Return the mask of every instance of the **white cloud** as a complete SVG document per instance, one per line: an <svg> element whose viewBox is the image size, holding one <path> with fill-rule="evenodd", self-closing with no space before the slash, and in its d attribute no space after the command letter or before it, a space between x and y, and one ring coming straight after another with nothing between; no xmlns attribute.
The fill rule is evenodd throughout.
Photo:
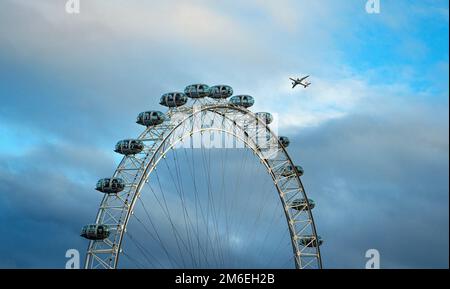
<svg viewBox="0 0 450 289"><path fill-rule="evenodd" d="M271 111L281 116L279 123L282 129L319 125L324 122L344 116L360 108L361 102L371 105L376 102L376 95L393 94L399 89L408 90L408 85L397 82L382 86L378 83L370 83L374 70L359 76L347 66L334 47L337 35L342 42L355 28L347 23L351 20L345 12L363 10L363 6L338 3L334 1L314 2L274 1L228 2L192 1L103 1L99 0L82 1L81 15L67 15L64 10L64 0L57 4L52 0L33 1L19 0L7 2L7 7L16 9L18 16L11 12L0 16L6 16L2 21L12 21L13 16L21 19L15 26L1 25L2 39L24 55L76 71L91 82L101 78L103 82L97 81L98 90L113 99L109 88L106 92L100 87L133 70L130 75L139 73L164 81L163 87L193 80L215 83L222 82L232 85L237 93L250 93L256 98L255 110ZM307 89L299 88L291 89L288 77L311 73L312 85ZM107 75L98 75L105 70L94 72L85 70L92 66L93 70L103 67L114 69ZM403 80L414 80L414 72L405 67ZM136 106L142 99L134 98L133 102ZM416 43L417 50L424 50L420 43ZM123 88L130 83L117 83ZM133 85L132 92L143 88L139 88ZM137 66L142 70L134 71ZM163 92L155 91L157 95Z"/></svg>
<svg viewBox="0 0 450 289"><path fill-rule="evenodd" d="M292 89L289 78L295 75L287 73L273 76L273 79L262 83L258 83L257 88L249 93L255 97L256 104L253 110L268 111L276 113L279 118L279 122L280 130L284 130L312 126L316 126L333 119L342 117L353 112L363 99L367 98L373 94L372 89L365 81L354 75L348 75L347 73L337 72L335 78L322 77L312 75L310 78L311 86L306 89L299 87ZM237 90L239 93L240 86Z"/></svg>
<svg viewBox="0 0 450 289"><path fill-rule="evenodd" d="M7 3L9 15L5 13L6 21L14 21L11 15L16 13L20 15L16 22L14 27L9 26L3 33L15 41L17 46L24 45L31 49L36 48L42 53L52 54L56 57L63 55L75 55L79 57L84 55L76 55L77 49L86 50L85 46L93 45L93 49L99 50L104 49L111 45L123 46L138 41L145 45L160 45L176 50L189 48L201 51L214 50L225 54L235 48L234 53L241 52L248 54L255 48L250 40L252 35L233 18L196 1L166 1L162 2L124 1L81 1L81 14L72 15L65 13L63 2L59 3L50 0L34 1L18 0ZM38 33L32 33L29 29L30 25Z"/></svg>

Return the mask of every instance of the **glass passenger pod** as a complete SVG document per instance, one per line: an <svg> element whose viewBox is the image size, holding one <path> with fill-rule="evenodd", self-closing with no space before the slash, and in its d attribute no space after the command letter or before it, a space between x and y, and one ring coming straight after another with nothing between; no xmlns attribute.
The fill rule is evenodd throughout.
<svg viewBox="0 0 450 289"><path fill-rule="evenodd" d="M162 105L170 108L182 106L186 103L188 99L186 95L186 94L179 92L170 92L172 93L167 93L162 95L160 100L160 104Z"/></svg>
<svg viewBox="0 0 450 289"><path fill-rule="evenodd" d="M292 208L299 211L304 210L308 210L306 199L297 199L293 201L292 202L290 206ZM315 207L315 203L312 199L308 199L309 205L309 209L311 209L311 210Z"/></svg>
<svg viewBox="0 0 450 289"><path fill-rule="evenodd" d="M210 90L209 86L205 84L191 84L193 85L189 85L185 88L184 93L187 97L192 98L203 98L209 96Z"/></svg>
<svg viewBox="0 0 450 289"><path fill-rule="evenodd" d="M225 85L218 85L210 87L210 90L209 97L216 99L222 99L230 97L233 93L233 90L231 86Z"/></svg>
<svg viewBox="0 0 450 289"><path fill-rule="evenodd" d="M281 175L285 177L293 175L302 176L304 173L304 169L300 166L297 165L297 166L292 167L291 165L287 165L282 172Z"/></svg>
<svg viewBox="0 0 450 289"><path fill-rule="evenodd" d="M113 194L118 193L124 190L125 186L125 183L123 179L119 178L103 178L98 181L96 185L96 190L108 194Z"/></svg>
<svg viewBox="0 0 450 289"><path fill-rule="evenodd" d="M252 96L248 95L234 95L236 96L231 97L230 102L231 104L248 108L254 105L254 99Z"/></svg>
<svg viewBox="0 0 450 289"><path fill-rule="evenodd" d="M317 239L312 235L306 235L300 239L300 244L306 247L314 247L321 246L323 243L321 236L318 236Z"/></svg>
<svg viewBox="0 0 450 289"><path fill-rule="evenodd" d="M110 229L107 225L99 224L91 224L83 227L80 236L90 240L103 240L109 237L110 233Z"/></svg>
<svg viewBox="0 0 450 289"><path fill-rule="evenodd" d="M144 145L142 141L138 140L130 139L126 139L128 140L122 140L117 143L115 147L115 152L125 155L133 155L139 153L144 149Z"/></svg>
<svg viewBox="0 0 450 289"><path fill-rule="evenodd" d="M288 137L284 136L281 136L280 135L279 140L283 147L288 147L290 143L290 141Z"/></svg>
<svg viewBox="0 0 450 289"><path fill-rule="evenodd" d="M270 124L273 120L273 116L270 113L266 112L257 112L255 115L256 117L266 124Z"/></svg>
<svg viewBox="0 0 450 289"><path fill-rule="evenodd" d="M164 122L165 120L165 116L162 112L158 111L145 111L147 112L142 112L138 115L136 123L149 127L158 125Z"/></svg>

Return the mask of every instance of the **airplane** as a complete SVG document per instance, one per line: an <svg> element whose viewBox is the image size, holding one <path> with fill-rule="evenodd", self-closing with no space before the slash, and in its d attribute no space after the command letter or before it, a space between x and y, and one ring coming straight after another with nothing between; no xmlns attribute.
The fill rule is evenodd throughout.
<svg viewBox="0 0 450 289"><path fill-rule="evenodd" d="M295 86L299 84L303 86L305 88L307 88L311 83L312 82L305 81L309 76L310 75L306 76L300 79L298 77L297 79L291 78L289 79L293 81L292 84L292 89L296 87Z"/></svg>

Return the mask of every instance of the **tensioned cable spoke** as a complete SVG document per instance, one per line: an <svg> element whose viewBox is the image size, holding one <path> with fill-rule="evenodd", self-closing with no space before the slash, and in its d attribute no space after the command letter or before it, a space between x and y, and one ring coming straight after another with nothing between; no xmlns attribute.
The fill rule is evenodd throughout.
<svg viewBox="0 0 450 289"><path fill-rule="evenodd" d="M281 249L285 249L282 247L288 247L288 250L291 244L289 232L288 228L285 228L284 232L280 234L280 237L275 244L276 244L276 247L271 250L271 254L269 255L268 256L268 262L267 264L270 268L275 258L279 256L279 252ZM286 244L285 240L288 240L288 243ZM263 250L264 250L264 248L260 249ZM290 250L292 251L291 247Z"/></svg>
<svg viewBox="0 0 450 289"><path fill-rule="evenodd" d="M159 262L158 261L156 257L150 252L141 244L136 240L133 238L131 234L127 233L127 234L129 238L136 247L142 254L147 261L151 266L152 267L154 267L154 263L152 260Z"/></svg>
<svg viewBox="0 0 450 289"><path fill-rule="evenodd" d="M200 250L202 250L202 248L199 235L199 218L198 211L199 207L198 200L198 192L196 178L196 173L195 175L193 171L194 165L194 161L193 163L194 158L192 156L192 166L191 168L191 163L188 159L188 156L185 148L183 148L184 154L186 161L190 174L191 177L193 181L194 193L193 191L194 196L195 216L195 226L194 230L196 230L197 242L197 250L199 263L200 265ZM193 150L191 150L191 154L193 154ZM203 217L203 212L201 212L201 213ZM204 216L203 219L204 221Z"/></svg>
<svg viewBox="0 0 450 289"><path fill-rule="evenodd" d="M168 250L162 241L159 233L158 232L157 228L151 218L150 214L145 206L144 202L139 197L139 201L144 210L149 221L154 231L155 231L156 237L157 240L160 245L168 258L172 266L173 266L173 261L169 254Z"/></svg>
<svg viewBox="0 0 450 289"><path fill-rule="evenodd" d="M276 219L277 213L278 212L280 211L275 210L270 210L272 211L270 214L270 211L266 210L269 204L277 204L274 202L270 202L269 199L263 198L259 198L257 207L259 209L256 213L256 218L253 223L252 228L254 228L254 230L250 230L250 233L248 237L250 241L249 240L248 244L252 244L258 234L258 229L261 228L261 231L274 232L271 230L271 226ZM263 215L263 212L267 212L268 211L270 215L271 214L271 221L267 223L270 224L266 227L263 225L267 222L263 222L261 219ZM262 243L263 245L266 239L265 240L264 238ZM260 226L259 227L256 225L260 224ZM271 194L274 195L276 194Z"/></svg>
<svg viewBox="0 0 450 289"><path fill-rule="evenodd" d="M221 154L222 158L221 157L221 162L222 176L221 183L222 191L221 189L222 201L222 206L219 206L220 208L223 207L225 222L225 235L226 239L225 240L226 244L225 244L228 249L226 252L227 254L227 261L230 262L231 254L230 237L229 232L230 234L229 227L229 216L227 200L227 192L225 192L225 186L226 172L225 161L227 158L229 148L225 147L225 152Z"/></svg>
<svg viewBox="0 0 450 289"><path fill-rule="evenodd" d="M234 201L233 199L230 207L231 207L230 211L237 212L241 211L240 217L234 219L230 227L235 229L232 230L237 233L236 234L236 238L239 238L239 230L240 232L238 225L240 222L245 216L245 209L241 210L236 210L238 209L242 209L238 207L239 202L237 197L238 193L238 189L241 185L242 179L246 177L249 179L246 173L249 170L245 170L245 168L247 163L249 152L245 149L240 149L242 157L240 157L241 161L240 168L238 172L237 180L235 184L233 192L233 196L235 196ZM243 194L246 195L247 192Z"/></svg>
<svg viewBox="0 0 450 289"><path fill-rule="evenodd" d="M171 226L172 232L174 236L180 256L182 260L183 266L184 267L186 267L185 260L180 247L179 240L179 238L184 245L183 237L182 239L181 237L176 229L176 227L173 222L167 203L165 196L164 191L161 184L159 176L157 171L155 170L156 179L157 179L161 194L165 210L165 214L169 221ZM157 198L155 193L154 195L158 202L159 203L160 203L158 198ZM148 183L147 184L150 186Z"/></svg>
<svg viewBox="0 0 450 289"><path fill-rule="evenodd" d="M138 260L129 255L125 252L122 252L123 256L127 257L127 258L131 261L140 269L144 269L147 267L144 265Z"/></svg>
<svg viewBox="0 0 450 289"><path fill-rule="evenodd" d="M256 213L256 218L253 223L251 227L251 228L255 229L253 230L249 231L255 233L257 230L257 226L261 217L264 207L268 205L269 204L269 200L263 197L264 195L260 190L259 194L257 196L256 194L256 190L252 190L247 194L246 195L246 199L243 203L247 206L251 206L252 204L256 204L255 208L259 208L258 209ZM238 232L240 232L240 228L241 228L243 224L242 220L244 219L243 217L238 219L239 221L237 226L238 228ZM266 178L264 183L263 188L267 188L266 184L269 178ZM249 178L252 178L256 170L252 168L252 173ZM250 239L252 241L248 242L248 244L252 244L253 239L251 237ZM255 197L252 195L256 195Z"/></svg>
<svg viewBox="0 0 450 289"><path fill-rule="evenodd" d="M199 227L200 223L199 219L198 210L200 210L200 212L201 218L203 222L203 226L207 227L207 224L205 215L203 209L201 205L201 202L199 202L199 194L198 187L196 181L196 175L194 172L194 167L195 167L193 154L193 150L191 150L191 157L192 161L191 163L188 159L187 162L188 166L192 179L193 177L194 187L194 197L195 201L196 219L197 242L198 246L199 252L206 252L203 248L201 244L199 235L200 235ZM208 233L206 237L207 238L207 242L212 242ZM187 154L185 149L185 155L186 159L188 158ZM205 256L205 260L208 264L208 261L206 257ZM192 164L192 167L189 165Z"/></svg>
<svg viewBox="0 0 450 289"><path fill-rule="evenodd" d="M184 198L183 187L182 181L180 180L180 176L179 169L180 169L176 160L176 150L173 150L173 156L175 173L177 180L176 184L177 183L178 185L176 189L182 205L183 217L185 226L184 226L186 233L187 239L187 243L189 248L188 252L191 257L191 262L193 262L195 267L195 259L193 255L193 247L190 234L190 226L188 225L188 221L187 219L189 218ZM168 162L165 162L170 174L172 179L175 184L175 180L173 176L167 163Z"/></svg>
<svg viewBox="0 0 450 289"><path fill-rule="evenodd" d="M216 239L216 249L219 261L219 266L221 262L223 267L224 265L223 257L222 255L223 251L221 247L221 243L220 241L221 239L219 231L219 228L217 216L217 210L215 205L214 196L214 191L211 190L212 187L211 182L211 153L212 149L209 149L208 152L207 166L208 178L207 176L208 182L208 187L211 188L207 191L210 192L210 198L207 199L210 201L212 219L213 221L213 227Z"/></svg>
<svg viewBox="0 0 450 289"><path fill-rule="evenodd" d="M153 234L151 232L146 226L144 222L139 219L139 218L135 216L135 218L143 227L145 232L150 235L150 236L154 238Z"/></svg>
<svg viewBox="0 0 450 289"><path fill-rule="evenodd" d="M181 240L185 246L184 242L180 236L181 236L176 229L176 228L173 222L168 208L166 199L163 193L162 192L162 197L164 205L165 209L166 207L166 211L165 213L168 218L175 233L175 236L179 235L176 238L177 241L179 237ZM158 183L161 193L163 190L161 182L159 177L158 172L155 171L155 173ZM208 261L207 262L208 264Z"/></svg>
<svg viewBox="0 0 450 289"><path fill-rule="evenodd" d="M241 149L241 155L244 155L238 159L241 159L241 163L240 168L238 172L237 180L235 184L233 192L233 196L237 196L238 189L240 186L241 180L245 175L245 168L247 161L248 154L245 150ZM237 197L232 200L230 212L231 211L235 212L238 204ZM231 222L233 223L229 226L232 228L236 227L236 225L239 221L239 219L236 219L238 220ZM238 228L232 230L235 231L237 235L236 237L239 238L239 236L237 232L239 231Z"/></svg>
<svg viewBox="0 0 450 289"><path fill-rule="evenodd" d="M211 199L212 195L211 188L211 178L209 172L211 171L208 167L208 162L205 155L204 148L202 145L201 150L202 165L204 176L205 181L206 179L207 195L206 218L207 223L206 224L206 235L209 235L210 227L210 213L213 224L212 222L213 235L216 241L218 235L216 231L215 220L212 214L211 210L213 210L211 207ZM219 264L219 256L215 254L217 250L214 248L215 242L210 242L209 246L206 247L206 254L208 255L210 245L212 250L211 254L215 262L217 268Z"/></svg>

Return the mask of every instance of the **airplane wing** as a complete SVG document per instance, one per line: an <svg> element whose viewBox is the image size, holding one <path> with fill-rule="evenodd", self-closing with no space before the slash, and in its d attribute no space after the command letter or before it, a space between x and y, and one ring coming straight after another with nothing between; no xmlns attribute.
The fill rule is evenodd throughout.
<svg viewBox="0 0 450 289"><path fill-rule="evenodd" d="M291 80L295 82L296 82L296 80L292 78L288 78Z"/></svg>
<svg viewBox="0 0 450 289"><path fill-rule="evenodd" d="M305 88L306 88L311 85L311 82L307 82L305 83L301 83L301 85Z"/></svg>
<svg viewBox="0 0 450 289"><path fill-rule="evenodd" d="M308 75L300 79L300 83L301 82L309 77L311 75Z"/></svg>

